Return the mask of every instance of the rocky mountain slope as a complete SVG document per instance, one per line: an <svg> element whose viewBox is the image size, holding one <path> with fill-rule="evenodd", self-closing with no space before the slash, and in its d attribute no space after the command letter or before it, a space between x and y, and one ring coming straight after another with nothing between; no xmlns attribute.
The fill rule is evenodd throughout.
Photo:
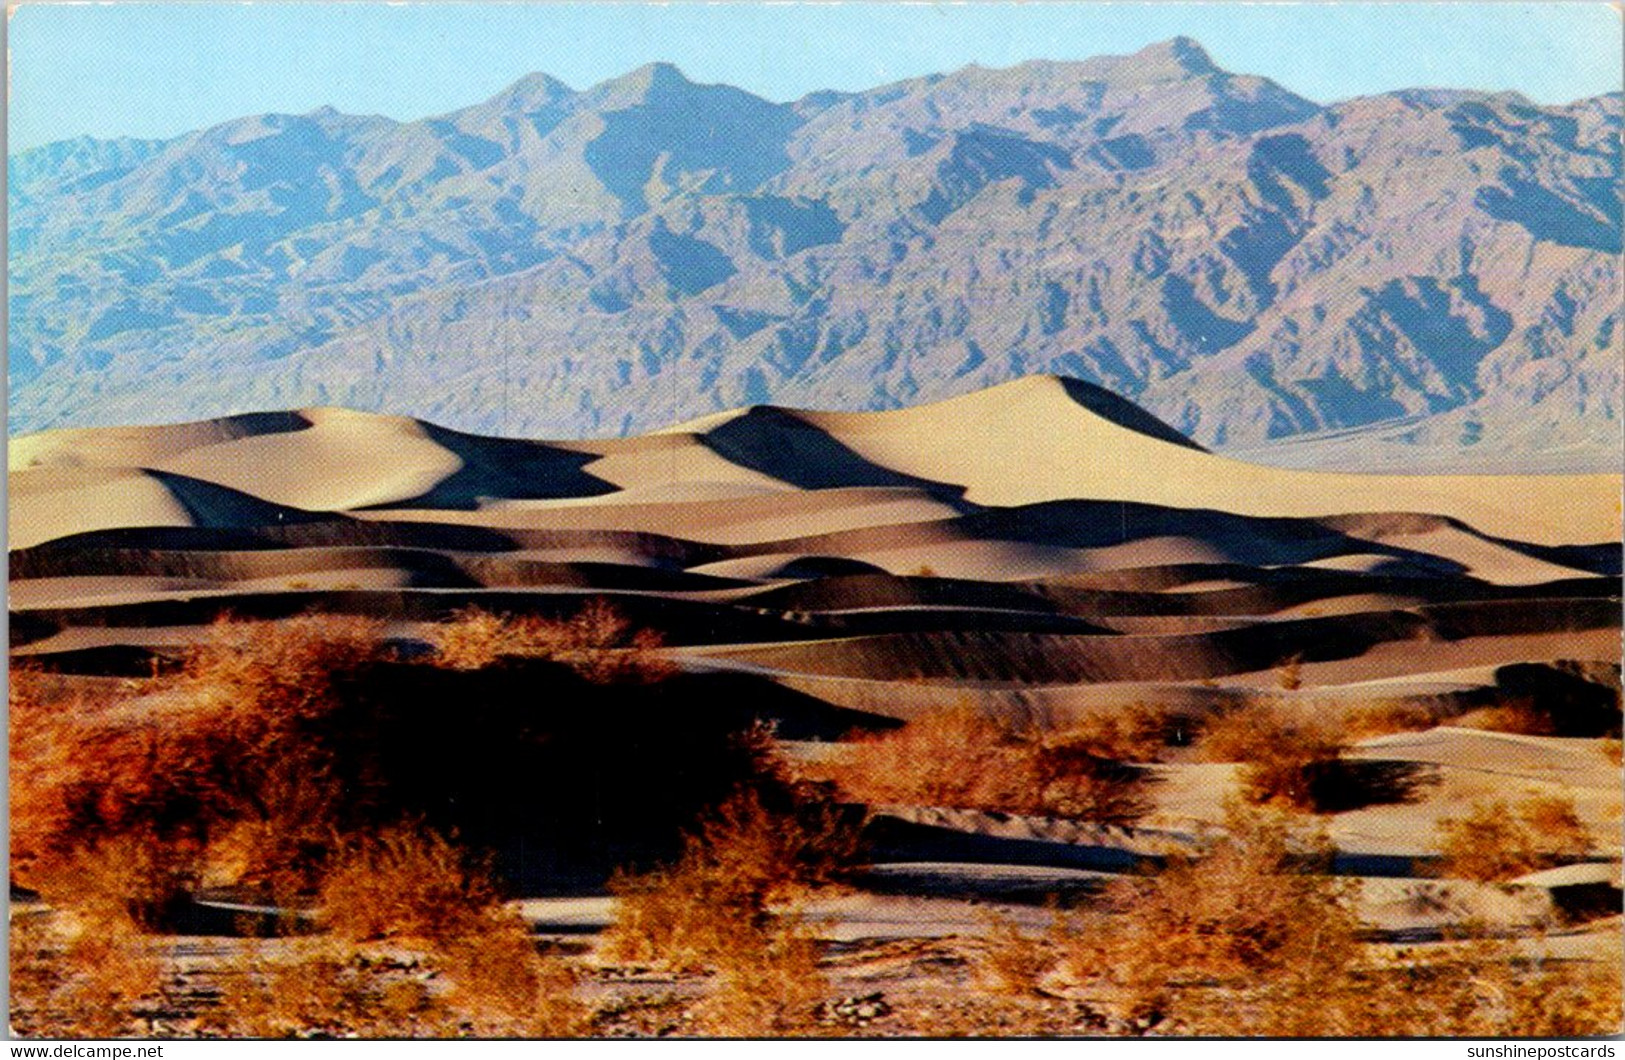
<svg viewBox="0 0 1625 1060"><path fill-rule="evenodd" d="M412 123L334 113L254 116L163 142L82 140L50 145L10 158L10 430L79 424L157 422L262 408L336 404L422 416L467 430L549 436L619 435L746 403L875 410L934 400L1040 371L1088 379L1129 397L1205 445L1237 448L1305 434L1379 435L1387 446L1492 462L1513 453L1574 471L1618 462L1621 390L1621 95L1551 108L1511 95L1417 89L1320 107L1264 79L1221 71L1196 43L1182 37L1130 56L959 72L777 105L728 86L697 85L660 63L580 92L536 74L477 106ZM1309 448L1334 463L1344 449Z"/></svg>

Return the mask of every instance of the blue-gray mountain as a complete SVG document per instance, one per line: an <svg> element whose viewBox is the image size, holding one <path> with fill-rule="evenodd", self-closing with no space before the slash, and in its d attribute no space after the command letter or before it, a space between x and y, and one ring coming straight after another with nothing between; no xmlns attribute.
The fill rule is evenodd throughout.
<svg viewBox="0 0 1625 1060"><path fill-rule="evenodd" d="M167 141L65 141L10 157L10 428L150 422L325 403L413 414L467 430L559 436L639 431L729 406L770 401L803 407L879 408L936 399L1035 371L1082 377L1129 396L1195 439L1220 447L1372 426L1399 443L1550 454L1567 466L1618 460L1621 389L1621 95L1541 107L1512 95L1415 89L1321 107L1263 79L1220 71L1195 42L1180 38L1127 57L956 71L851 94L821 93L781 106L728 86L697 85L658 63L581 92L537 74L477 106L410 123L333 112L250 117Z"/></svg>

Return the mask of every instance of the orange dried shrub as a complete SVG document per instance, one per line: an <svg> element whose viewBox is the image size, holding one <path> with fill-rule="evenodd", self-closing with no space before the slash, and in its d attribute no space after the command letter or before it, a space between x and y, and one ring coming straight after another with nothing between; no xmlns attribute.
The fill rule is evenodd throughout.
<svg viewBox="0 0 1625 1060"><path fill-rule="evenodd" d="M149 940L129 917L92 912L54 913L33 913L12 919L9 936L11 1030L20 1037L97 1038L144 1034L151 1030L144 1018L164 1002L162 969Z"/></svg>
<svg viewBox="0 0 1625 1060"><path fill-rule="evenodd" d="M1425 731L1439 724L1441 718L1434 710L1424 705L1402 702L1394 702L1355 707L1346 711L1343 717L1343 732L1352 740L1403 732Z"/></svg>
<svg viewBox="0 0 1625 1060"><path fill-rule="evenodd" d="M975 963L980 984L992 993L1020 997L1041 996L1040 982L1056 967L1060 959L1054 940L1025 933L1013 919L996 913L988 913L984 919L986 931ZM1065 939L1064 928L1057 927L1057 938Z"/></svg>
<svg viewBox="0 0 1625 1060"><path fill-rule="evenodd" d="M818 945L799 907L811 887L825 880L849 856L854 838L828 807L806 803L787 811L769 810L757 793L745 788L703 817L688 836L681 857L674 865L639 875L619 874L609 885L618 900L617 918L601 942L600 952L610 960L659 963L679 970L714 972L715 987L696 1009L696 1029L705 1034L734 1037L794 1034L810 1027L814 1006L828 986L818 965Z"/></svg>
<svg viewBox="0 0 1625 1060"><path fill-rule="evenodd" d="M1439 871L1445 876L1490 882L1506 880L1532 872L1584 859L1592 849L1592 836L1579 817L1572 799L1553 795L1533 795L1512 806L1501 800L1474 803L1463 818L1442 818L1438 823L1438 844L1443 860Z"/></svg>
<svg viewBox="0 0 1625 1060"><path fill-rule="evenodd" d="M349 679L365 666L387 656L384 624L361 616L307 615L276 621L217 620L206 639L187 652L182 685L199 707L231 706L231 720L250 725L264 724L254 715L297 717L324 711L337 683Z"/></svg>
<svg viewBox="0 0 1625 1060"><path fill-rule="evenodd" d="M144 696L63 705L44 703L32 694L27 680L13 683L12 777L14 873L25 883L35 877L73 878L72 861L90 851L122 849L137 863L152 865L184 888L211 872L211 862L218 854L234 873L309 881L332 846L334 820L345 793L333 779L331 754L311 733L335 706L337 689L385 654L380 626L363 620L308 617L279 622L220 622L189 655L180 677L154 684ZM137 893L130 900L151 907L148 897Z"/></svg>
<svg viewBox="0 0 1625 1060"><path fill-rule="evenodd" d="M443 1002L478 1036L558 1037L581 1032L584 1011L573 995L574 979L560 963L541 957L524 921L503 902L489 867L430 830L400 825L350 845L323 882L320 892L320 921L333 937L355 944L388 940L396 945L418 948L449 984Z"/></svg>
<svg viewBox="0 0 1625 1060"><path fill-rule="evenodd" d="M1277 666L1276 671L1277 683L1282 690L1292 691L1302 688L1303 683L1302 670L1303 658L1301 654L1292 656Z"/></svg>
<svg viewBox="0 0 1625 1060"><path fill-rule="evenodd" d="M919 715L898 730L862 740L853 746L847 759L819 765L818 773L835 781L846 795L868 804L907 803L941 806L1007 808L1010 802L1031 797L1022 787L1026 771L1020 768L1009 733L975 708L961 706Z"/></svg>
<svg viewBox="0 0 1625 1060"><path fill-rule="evenodd" d="M1197 723L1183 713L1158 704L1137 701L1092 711L1071 721L1055 738L1058 742L1085 749L1096 757L1121 762L1145 763L1157 761L1168 748L1186 744L1196 733Z"/></svg>
<svg viewBox="0 0 1625 1060"><path fill-rule="evenodd" d="M444 942L469 933L501 903L488 869L433 831L400 825L348 844L322 882L319 893L320 920L330 933L358 942L398 938Z"/></svg>
<svg viewBox="0 0 1625 1060"><path fill-rule="evenodd" d="M853 839L845 825L826 808L814 805L787 812L769 810L758 793L743 788L700 819L686 837L682 855L673 865L637 875L618 873L609 888L619 898L617 920L605 937L605 952L616 959L660 962L682 969L705 968L735 949L753 944L777 919L774 908L796 903L812 885L829 879L852 850Z"/></svg>
<svg viewBox="0 0 1625 1060"><path fill-rule="evenodd" d="M243 943L220 968L218 1003L201 1013L201 1022L209 1035L230 1038L386 1037L399 1039L453 1037L460 1033L459 1020L435 990L416 975L390 975L389 963L354 947L320 937Z"/></svg>
<svg viewBox="0 0 1625 1060"><path fill-rule="evenodd" d="M846 758L818 765L817 774L836 783L847 796L867 804L904 804L955 807L1019 813L1059 815L1111 822L1131 821L1145 811L1139 771L1101 754L1102 738L1089 732L1051 734L1018 732L967 706L918 715L901 729L856 743ZM1128 742L1114 732L1113 751Z"/></svg>
<svg viewBox="0 0 1625 1060"><path fill-rule="evenodd" d="M1125 878L1110 885L1101 906L1064 922L1057 934L1062 977L1109 1000L1122 1019L1159 1022L1177 1012L1187 1033L1273 1033L1253 1028L1212 1029L1201 1022L1212 1017L1201 1008L1202 992L1218 985L1228 989L1265 987L1289 993L1340 976L1355 952L1357 923L1348 886L1322 874L1329 849L1321 836L1299 830L1282 811L1235 806L1228 813L1225 832L1202 856L1176 858L1154 876Z"/></svg>
<svg viewBox="0 0 1625 1060"><path fill-rule="evenodd" d="M1503 703L1470 711L1454 719L1451 724L1460 727L1525 735L1555 735L1558 731L1557 723L1550 712L1537 707L1532 697L1518 697Z"/></svg>
<svg viewBox="0 0 1625 1060"><path fill-rule="evenodd" d="M1348 745L1337 725L1319 718L1267 704L1257 704L1220 715L1209 722L1197 746L1201 757L1208 762L1239 762L1238 777L1244 797L1256 804L1274 803L1296 809L1321 810L1329 789L1341 780L1341 762Z"/></svg>
<svg viewBox="0 0 1625 1060"><path fill-rule="evenodd" d="M600 683L643 682L662 679L676 673L676 666L659 653L664 641L658 631L634 628L631 622L609 602L595 597L570 619L559 620L488 612L474 606L457 611L450 622L439 625L430 633L437 665L452 669L478 669L494 665L504 658L544 658L566 663L587 679Z"/></svg>

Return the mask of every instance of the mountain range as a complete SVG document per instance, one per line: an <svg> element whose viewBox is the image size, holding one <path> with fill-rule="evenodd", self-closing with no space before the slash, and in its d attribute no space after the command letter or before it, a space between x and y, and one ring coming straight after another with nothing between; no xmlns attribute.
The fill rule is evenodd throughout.
<svg viewBox="0 0 1625 1060"><path fill-rule="evenodd" d="M269 408L334 405L417 416L466 431L551 437L628 434L744 404L878 411L935 400L1038 372L1081 378L1126 396L1201 444L1315 464L1580 470L1616 468L1621 452L1622 94L1545 107L1511 94L1418 88L1320 106L1266 79L1222 71L1196 42L1180 37L1129 56L965 69L853 93L821 92L781 105L725 85L696 85L670 64L653 64L580 92L538 73L475 106L411 123L333 111L252 116L168 140L65 140L9 157L9 430L172 421Z"/></svg>

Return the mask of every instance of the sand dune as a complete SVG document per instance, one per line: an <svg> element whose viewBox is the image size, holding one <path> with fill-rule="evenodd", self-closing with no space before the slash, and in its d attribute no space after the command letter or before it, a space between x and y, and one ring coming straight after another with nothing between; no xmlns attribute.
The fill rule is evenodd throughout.
<svg viewBox="0 0 1625 1060"><path fill-rule="evenodd" d="M13 550L56 538L95 530L140 527L197 527L215 529L242 529L313 522L317 517L308 511L279 504L209 481L157 470L111 467L80 467L72 468L36 468L8 474L8 543Z"/></svg>
<svg viewBox="0 0 1625 1060"><path fill-rule="evenodd" d="M1488 532L1544 544L1613 541L1620 537L1619 476L1415 476L1340 474L1290 471L1232 461L1114 422L1078 401L1076 383L1051 377L1031 377L929 406L892 412L800 414L863 459L900 473L965 488L965 499L980 504L1011 505L1078 497L1213 509L1262 516L1317 516L1356 512L1417 512L1458 518Z"/></svg>
<svg viewBox="0 0 1625 1060"><path fill-rule="evenodd" d="M332 409L260 414L174 427L55 430L13 441L9 465L13 470L94 466L147 467L205 479L290 506L316 510L344 510L382 505L453 508L524 498L583 498L664 485L750 490L885 487L917 490L946 504L1011 506L1066 499L1122 501L1268 517L1404 511L1459 519L1485 533L1546 545L1617 541L1620 521L1619 476L1411 476L1308 473L1246 464L1206 453L1136 407L1077 381L1034 376L932 405L881 413L815 413L760 407L728 413L643 438L600 442L550 443L482 438L407 419Z"/></svg>

